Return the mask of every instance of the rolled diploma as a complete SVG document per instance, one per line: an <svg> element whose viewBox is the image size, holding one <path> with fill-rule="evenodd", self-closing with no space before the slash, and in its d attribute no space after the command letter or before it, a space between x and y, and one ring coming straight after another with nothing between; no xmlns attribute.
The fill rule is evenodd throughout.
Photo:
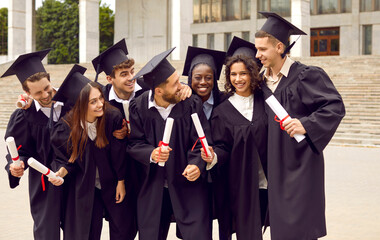
<svg viewBox="0 0 380 240"><path fill-rule="evenodd" d="M129 114L129 101L125 100L122 102L122 103L126 119L128 126L129 131L130 129Z"/></svg>
<svg viewBox="0 0 380 240"><path fill-rule="evenodd" d="M45 175L50 178L59 179L63 181L64 181L63 178L60 177L55 175L55 173L39 162L35 159L31 157L31 158L28 159L28 162L29 166L33 168L44 175Z"/></svg>
<svg viewBox="0 0 380 240"><path fill-rule="evenodd" d="M275 97L276 96L272 95L265 100L266 102L272 110L277 116L280 120L284 119L285 117L289 115L286 111L278 101ZM295 138L297 142L301 142L305 137L304 135L300 134L295 134L294 137ZM293 119L289 116L285 121L286 122L289 120Z"/></svg>
<svg viewBox="0 0 380 240"><path fill-rule="evenodd" d="M161 141L165 144L160 148L167 149L168 146L164 146L167 145L168 145L170 141L170 138L174 121L174 119L169 117L166 120L165 128L163 136L163 140ZM159 162L158 165L162 167L166 166L165 165L165 162Z"/></svg>
<svg viewBox="0 0 380 240"><path fill-rule="evenodd" d="M12 138L11 136L6 139L6 143L12 159L14 164L17 166L20 166L20 161L19 156L15 142L13 136Z"/></svg>
<svg viewBox="0 0 380 240"><path fill-rule="evenodd" d="M208 157L209 156L211 156L211 153L208 147L209 146L206 138L201 124L198 116L197 113L193 113L191 116L196 129L198 135L200 139L200 141L202 141L206 149Z"/></svg>
<svg viewBox="0 0 380 240"><path fill-rule="evenodd" d="M16 107L20 108L23 108L26 104L26 100L24 99L19 99L21 100L17 101L16 106Z"/></svg>

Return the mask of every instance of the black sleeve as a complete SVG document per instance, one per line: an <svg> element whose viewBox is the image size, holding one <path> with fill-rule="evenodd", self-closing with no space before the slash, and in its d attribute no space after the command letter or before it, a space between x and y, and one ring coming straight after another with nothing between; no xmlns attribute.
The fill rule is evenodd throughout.
<svg viewBox="0 0 380 240"><path fill-rule="evenodd" d="M56 162L58 168L56 169L61 169L59 168L63 167L67 170L69 174L75 171L75 166L73 163L69 163L69 161L71 154L71 143L69 142L69 138L71 130L68 124L65 120L64 118L61 118L54 127L51 133L51 140L52 148L54 149L55 157L54 161Z"/></svg>
<svg viewBox="0 0 380 240"><path fill-rule="evenodd" d="M113 167L117 175L118 180L124 180L126 175L126 164L125 160L126 160L125 156L126 152L126 140L127 138L121 140L114 137L113 135L113 131L120 129L122 126L123 118L121 113L117 110L112 110L109 115L107 119L107 126L109 126L111 131L110 134L107 134L109 137L110 150L112 167Z"/></svg>
<svg viewBox="0 0 380 240"><path fill-rule="evenodd" d="M138 109L136 98L134 98L130 103L129 111L130 113L130 119L131 131L129 139L129 143L127 149L129 155L134 159L138 161L144 165L144 166L149 167L150 165L150 159L152 151L156 148L147 141L147 135L146 137L143 124L143 120L139 112L139 107Z"/></svg>
<svg viewBox="0 0 380 240"><path fill-rule="evenodd" d="M337 128L345 114L345 109L341 95L337 91L329 77L322 69L315 67L307 67L300 75L300 81L297 89L302 102L309 110L311 114L300 119L300 120L306 131L311 143L318 152L322 152L333 136Z"/></svg>
<svg viewBox="0 0 380 240"><path fill-rule="evenodd" d="M221 118L221 115L218 113L220 109L218 106L214 111L211 120L212 134L214 145L213 147L218 159L217 167L221 167L226 164L227 164L230 158L230 154L232 150L233 140L232 134L230 130L226 125L226 120Z"/></svg>
<svg viewBox="0 0 380 240"><path fill-rule="evenodd" d="M28 166L27 161L29 158L33 156L33 149L35 149L35 142L33 138L32 138L30 126L26 118L25 111L21 109L17 109L11 116L7 127L5 135L5 139L11 136L15 138L16 147L22 146L18 151L19 156L21 161L23 161L25 166L25 171ZM13 161L10 155L9 150L6 156L7 163L5 169L8 173L9 183L11 188L14 188L19 185L20 178L12 176L9 169Z"/></svg>

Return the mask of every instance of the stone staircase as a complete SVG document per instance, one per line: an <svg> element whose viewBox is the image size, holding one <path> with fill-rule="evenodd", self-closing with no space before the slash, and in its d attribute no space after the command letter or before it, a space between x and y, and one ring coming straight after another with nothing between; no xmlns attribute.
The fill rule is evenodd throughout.
<svg viewBox="0 0 380 240"><path fill-rule="evenodd" d="M334 145L348 145L372 147L380 147L380 56L338 57L317 57L296 59L307 65L313 65L322 67L329 75L343 98L346 108L346 115L338 129L331 143ZM15 108L15 103L19 94L23 92L19 82L14 76L0 79L2 86L0 89L0 128L6 128L9 117ZM51 79L53 86L59 86L73 65L72 63L67 65L47 65L46 70L51 73ZM87 63L82 65L88 69L85 75L91 79L95 79L95 72L91 64ZM182 74L183 65L183 61L173 61L172 64L177 68L179 73ZM9 64L4 64L0 66L0 75L9 67ZM106 84L104 72L99 77L99 82ZM136 64L137 72L144 64ZM220 81L220 87L223 88L223 76ZM180 79L185 82L187 81L187 76Z"/></svg>

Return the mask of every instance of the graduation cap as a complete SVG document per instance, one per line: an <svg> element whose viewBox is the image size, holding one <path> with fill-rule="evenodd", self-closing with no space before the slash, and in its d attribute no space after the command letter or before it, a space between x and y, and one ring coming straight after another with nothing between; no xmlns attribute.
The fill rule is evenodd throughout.
<svg viewBox="0 0 380 240"><path fill-rule="evenodd" d="M257 65L258 65L259 69L263 66L260 60L256 58L257 48L256 50L255 44L235 36L234 37L227 51L226 56L227 57L229 57L239 55L244 55L250 57L254 60L255 60Z"/></svg>
<svg viewBox="0 0 380 240"><path fill-rule="evenodd" d="M72 107L73 106L74 106L76 101L79 96L80 93L84 86L92 81L83 75L84 73L87 69L79 65L75 64L66 77L60 87L56 93L53 98L53 101L57 101L64 102L66 106L67 105Z"/></svg>
<svg viewBox="0 0 380 240"><path fill-rule="evenodd" d="M12 76L10 75L16 75L21 83L25 82L27 78L28 78L34 74L40 72L46 72L46 71L41 61L45 58L45 56L49 53L51 49L46 49L44 50L35 52L21 55L17 58L4 74L0 77Z"/></svg>
<svg viewBox="0 0 380 240"><path fill-rule="evenodd" d="M155 56L136 74L132 80L137 79L143 76L144 80L143 79L144 83L152 89L156 88L161 83L166 81L175 71L175 69L169 62L166 58L175 48L174 46L173 48L172 48L161 53Z"/></svg>
<svg viewBox="0 0 380 240"><path fill-rule="evenodd" d="M272 12L258 12L260 13L267 18L266 22L264 24L261 29L263 31L272 35L284 44L286 45L290 35L307 35L307 34L286 20L277 14ZM287 47L282 55L283 58L290 50L294 45L295 41L292 44Z"/></svg>
<svg viewBox="0 0 380 240"><path fill-rule="evenodd" d="M189 46L187 52L184 68L182 75L187 76L189 75L191 70L193 70L193 69L195 65L203 63L209 65L213 70L215 75L213 79L218 80L222 69L226 53L222 51L219 51L202 48L195 47Z"/></svg>
<svg viewBox="0 0 380 240"><path fill-rule="evenodd" d="M112 74L113 67L127 60L128 60L127 53L128 55L127 45L126 47L125 39L120 40L120 41L109 48L92 60L92 63L96 71L95 83L96 82L97 82L98 75L103 71L108 75Z"/></svg>

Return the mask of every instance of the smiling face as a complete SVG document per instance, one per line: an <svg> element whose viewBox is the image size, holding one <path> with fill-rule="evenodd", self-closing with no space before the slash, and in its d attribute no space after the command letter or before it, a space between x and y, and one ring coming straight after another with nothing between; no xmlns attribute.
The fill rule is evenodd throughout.
<svg viewBox="0 0 380 240"><path fill-rule="evenodd" d="M107 80L112 84L116 93L119 97L123 97L123 96L132 94L134 90L136 80L132 80L135 74L134 66L130 66L132 67L115 69L114 72L114 77L108 76L107 75Z"/></svg>
<svg viewBox="0 0 380 240"><path fill-rule="evenodd" d="M281 54L282 54L284 50L284 46L281 42L272 40L268 37L265 37L261 38L255 38L255 45L257 49L256 57L260 60L264 67L269 68L274 68L280 64L281 66L282 62L282 59Z"/></svg>
<svg viewBox="0 0 380 240"><path fill-rule="evenodd" d="M95 88L92 87L89 95L89 99L86 117L86 121L90 122L94 122L95 121L97 117L101 117L104 113L104 107L103 109L104 103L104 99L99 89Z"/></svg>
<svg viewBox="0 0 380 240"><path fill-rule="evenodd" d="M27 81L27 85L28 89L27 94L31 96L34 99L43 107L51 107L54 89L52 88L51 83L46 77L44 77L40 79L41 80L30 82L32 81Z"/></svg>
<svg viewBox="0 0 380 240"><path fill-rule="evenodd" d="M179 80L179 75L176 70L167 80L165 83L157 87L158 88L160 88L162 93L162 99L166 102L170 104L174 104L180 102L180 95L179 93L182 87L182 85Z"/></svg>
<svg viewBox="0 0 380 240"><path fill-rule="evenodd" d="M250 96L252 93L250 85L251 83L251 78L248 70L243 62L237 62L231 65L230 78L231 83L235 89L236 94L246 97Z"/></svg>
<svg viewBox="0 0 380 240"><path fill-rule="evenodd" d="M214 86L214 75L213 71L211 67L205 64L200 64L195 66L192 72L192 82L191 87L195 92L198 96L200 96L203 102L207 101L211 94L212 90Z"/></svg>

